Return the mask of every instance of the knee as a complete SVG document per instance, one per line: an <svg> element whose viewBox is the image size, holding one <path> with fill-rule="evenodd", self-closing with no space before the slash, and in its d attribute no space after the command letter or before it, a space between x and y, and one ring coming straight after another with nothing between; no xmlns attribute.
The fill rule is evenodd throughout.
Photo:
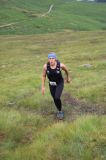
<svg viewBox="0 0 106 160"><path fill-rule="evenodd" d="M56 96L54 98L55 101L59 101L60 99L60 97Z"/></svg>

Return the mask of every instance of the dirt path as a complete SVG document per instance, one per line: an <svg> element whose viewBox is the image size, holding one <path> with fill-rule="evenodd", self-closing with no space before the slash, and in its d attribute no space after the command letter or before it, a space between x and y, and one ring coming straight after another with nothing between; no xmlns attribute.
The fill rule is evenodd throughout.
<svg viewBox="0 0 106 160"><path fill-rule="evenodd" d="M96 104L92 104L82 101L79 100L75 98L71 95L68 93L63 93L62 97L63 103L63 108L65 115L65 120L68 121L72 121L76 119L80 116L85 115L106 115L106 108L105 104L103 107L103 105L101 106ZM51 118L55 117L56 113L56 109L55 108L52 109L44 106L43 111L42 108L38 110L34 110L30 109L26 110L24 107L23 112L30 113L35 115L39 115L45 117ZM13 107L14 105L17 106L17 110L18 109L17 102L20 98L22 99L28 96L32 96L34 93L32 92L30 93L26 93L24 96L20 97L17 98L16 101L12 102L8 104L9 107ZM54 103L53 106L54 107Z"/></svg>
<svg viewBox="0 0 106 160"><path fill-rule="evenodd" d="M12 26L17 24L17 22L13 23L12 23L1 25L0 24L0 28L12 27Z"/></svg>
<svg viewBox="0 0 106 160"><path fill-rule="evenodd" d="M68 106L66 110L65 108L66 112L67 115L65 116L67 117L66 119L70 121L70 120L74 120L78 117L82 115L90 115L88 114L93 115L105 115L106 113L106 107L104 106L100 106L95 104L91 104L86 102L83 102L73 97L67 93L64 93L63 98L64 96L64 100L65 106Z"/></svg>
<svg viewBox="0 0 106 160"><path fill-rule="evenodd" d="M50 13L52 11L53 5L54 4L50 5L49 10L45 13L40 16L43 17Z"/></svg>
<svg viewBox="0 0 106 160"><path fill-rule="evenodd" d="M106 108L105 106L101 106L94 104L89 104L85 102L83 102L73 97L69 94L68 93L64 93L63 96L63 102L65 106L64 105L63 109L65 113L65 120L68 121L73 121L79 117L83 115L106 115ZM39 114L43 116L54 116L55 114L55 112L51 111L51 112L46 110L45 111L41 111L36 114Z"/></svg>

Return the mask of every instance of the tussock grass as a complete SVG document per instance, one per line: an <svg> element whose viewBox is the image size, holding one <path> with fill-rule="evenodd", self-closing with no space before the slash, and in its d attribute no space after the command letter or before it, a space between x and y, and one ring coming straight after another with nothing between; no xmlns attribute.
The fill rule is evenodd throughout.
<svg viewBox="0 0 106 160"><path fill-rule="evenodd" d="M94 159L105 159L106 156L105 151L105 145L106 139L105 135L106 131L105 124L106 122L104 117L100 117L94 116L95 117L90 116L86 117L83 117L79 119L72 124L63 123L59 123L55 124L48 128L42 133L38 136L37 140L33 141L33 142L29 147L25 147L22 151L19 147L15 152L16 153L11 155L7 158L11 159L23 159L29 160L29 159L33 160L35 159L39 160L47 158L46 159L54 160L54 159L58 160L59 159L63 160L68 159L85 159L89 160L93 158Z"/></svg>
<svg viewBox="0 0 106 160"><path fill-rule="evenodd" d="M70 0L66 1L56 0L41 0L37 1L33 0L23 0L14 1L10 0L0 0L0 26L13 23L16 23L16 25L0 29L0 34L6 36L0 36L0 158L3 160L93 160L106 160L106 116L101 114L105 114L106 94L105 95L106 78L105 74L106 66L105 57L106 49L106 31L102 31L106 29L106 7L104 3L85 3L75 2ZM56 52L59 60L67 65L72 79L71 83L65 86L62 98L65 114L65 121L57 121L54 116L56 110L49 92L48 83L46 80L46 91L44 96L41 95L41 80L43 64L47 62L47 54L52 51ZM52 12L43 18L38 16L47 12L52 3L54 6ZM98 105L102 112L93 112L98 110ZM83 111L88 109L85 107L88 107L89 112ZM47 33L42 35L37 33ZM65 94L66 98L67 103L65 103ZM93 110L91 106L95 106ZM97 113L99 114L99 116L95 115ZM90 114L92 111L92 117ZM84 113L86 114L80 117ZM88 32L83 30L88 30ZM86 67L87 65L91 67Z"/></svg>
<svg viewBox="0 0 106 160"><path fill-rule="evenodd" d="M105 31L93 32L75 32L66 30L66 31L53 34L22 36L1 36L0 39L0 107L0 155L2 159L9 160L38 160L42 159L59 160L70 159L74 160L78 159L85 160L97 159L104 160L106 157L105 149L106 133L105 125L106 123L106 119L105 115L97 116L87 116L81 117L72 123L70 119L76 119L78 113L77 106L71 105L71 103L65 103L64 98L65 93L77 99L81 102L85 101L89 107L89 103L95 105L95 110L99 105L103 110L106 102L105 87L105 53L106 35ZM49 92L48 81L46 81L46 91L44 96L41 95L41 80L43 64L47 62L47 54L52 51L56 52L59 60L67 65L73 81L69 84L65 84L64 93L62 97L64 109L66 112L66 117L65 121L59 123L54 118L54 114L56 110ZM91 64L91 67L84 67L84 64ZM67 101L71 101L70 97ZM84 111L80 110L81 114Z"/></svg>
<svg viewBox="0 0 106 160"><path fill-rule="evenodd" d="M41 103L42 99L41 94L41 84L42 68L43 64L47 62L47 55L50 51L54 51L58 53L58 58L62 62L66 64L69 69L70 73L72 77L72 81L70 85L66 85L65 88L66 92L70 92L74 96L83 100L86 100L91 102L101 104L99 105L105 104L105 47L106 41L105 36L106 32L73 32L65 31L65 32L53 34L49 34L42 36L41 35L35 36L12 36L10 37L6 36L1 37L0 40L0 73L1 74L0 81L1 94L0 99L1 106L13 106L19 107L38 108L41 106L42 110L43 108ZM48 107L50 104L51 98L49 94L48 86L48 82L46 80L46 94L43 98ZM91 67L89 68L82 66L85 64L91 64ZM48 96L50 100L48 104Z"/></svg>
<svg viewBox="0 0 106 160"><path fill-rule="evenodd" d="M42 128L43 130L43 126L45 127L47 124L46 119L45 119L41 116L40 115L36 115L34 112L30 112L30 114L27 112L24 113L23 111L19 112L19 111L7 108L8 109L2 109L0 112L0 137L1 143L0 141L1 147L1 154L3 150L4 151L12 150L20 146L24 146L26 143L27 145L30 144L33 140L33 138L35 138Z"/></svg>

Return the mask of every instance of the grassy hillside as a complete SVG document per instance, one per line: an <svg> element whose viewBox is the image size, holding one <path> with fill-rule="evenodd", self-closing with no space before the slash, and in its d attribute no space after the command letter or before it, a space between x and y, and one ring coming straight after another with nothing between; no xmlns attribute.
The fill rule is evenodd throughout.
<svg viewBox="0 0 106 160"><path fill-rule="evenodd" d="M106 66L105 56L106 50L105 44L106 44L106 31L90 32L81 31L83 32L65 31L63 32L42 35L18 36L0 36L0 110L0 158L3 160L36 160L67 160L89 160L93 159L104 160L106 159L106 118L105 114L106 112L105 108L106 100L105 90L106 82L105 70ZM49 93L48 84L46 80L46 92L44 96L41 95L41 84L42 66L47 60L47 54L51 51L55 51L60 61L66 64L69 69L70 74L72 78L72 82L69 84L65 84L64 92L62 96L63 108L65 112L65 118L63 122L57 121L54 115L55 115L56 109ZM89 68L84 64L90 64Z"/></svg>
<svg viewBox="0 0 106 160"><path fill-rule="evenodd" d="M1 159L6 160L41 160L46 160L44 159L51 160L80 160L78 159L85 160L94 160L92 159L105 160L106 158L106 130L105 126L106 122L106 117L88 116L78 119L73 123L74 124L65 122L65 123L62 122L58 123L50 122L49 120L49 124L48 126L48 121L44 118L37 116L31 115L25 114L27 115L20 114L19 112L9 111L7 115L6 112L4 112L0 113L0 118L2 119L3 125L6 127L2 127L2 131L1 150ZM4 119L7 117L8 118L8 122ZM10 116L13 115L15 116ZM1 128L1 123L0 126Z"/></svg>
<svg viewBox="0 0 106 160"><path fill-rule="evenodd" d="M106 4L104 3L97 3L77 2L70 0L38 0L40 1L34 0L29 0L31 1L25 0L1 0L0 3L0 34L30 34L43 33L54 32L62 30L105 30L106 28L106 18L105 20L106 14ZM51 5L53 5L53 7L50 13L45 15L48 11Z"/></svg>
<svg viewBox="0 0 106 160"><path fill-rule="evenodd" d="M106 160L106 30L106 3L91 3L77 2L69 0L0 0L0 80L0 160ZM48 81L46 81L46 91L43 97L41 93L41 85L42 67L47 61L47 54L52 51L56 52L58 59L68 67L72 80L70 84L65 84L64 90L62 96L62 101L65 117L63 121L58 121L55 115L57 111L49 92ZM48 12L51 6L51 11L49 14ZM64 72L63 75L65 79Z"/></svg>
<svg viewBox="0 0 106 160"><path fill-rule="evenodd" d="M58 58L65 63L66 63L70 71L73 80L70 87L66 85L69 92L76 97L93 103L97 103L101 105L105 103L105 69L106 65L105 61L106 55L105 57L106 47L105 48L106 40L106 32L66 32L68 31L60 33L43 35L31 36L0 36L0 75L1 73L0 82L1 93L0 103L4 105L10 102L17 103L21 103L30 108L30 103L32 100L31 96L33 99L34 106L31 104L35 109L38 104L38 100L40 103L40 98L43 98L40 96L41 86L41 80L42 68L43 64L47 61L47 55L50 51L54 51L58 53ZM35 91L37 93L36 101L34 96ZM90 64L91 67L84 66L84 64ZM26 97L26 101L24 101Z"/></svg>

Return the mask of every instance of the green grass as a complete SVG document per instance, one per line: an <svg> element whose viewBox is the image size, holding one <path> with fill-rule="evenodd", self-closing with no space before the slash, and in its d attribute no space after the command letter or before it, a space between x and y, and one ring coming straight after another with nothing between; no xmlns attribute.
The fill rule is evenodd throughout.
<svg viewBox="0 0 106 160"><path fill-rule="evenodd" d="M14 35L21 34L19 35L28 34L33 34L44 33L61 31L66 30L84 30L88 31L93 30L105 30L106 28L106 19L105 21L106 13L106 4L104 3L94 3L80 2L76 2L71 0L67 2L68 1L62 0L45 0L47 1L39 0L40 1L31 0L30 2L27 0L19 1L13 0L15 1L10 0L12 1L5 1L4 4L2 0L0 3L0 26L11 23L17 23L9 27L5 27L0 29L0 33L1 35L12 34L16 34ZM47 12L51 4L55 5L54 6L50 14L47 15L43 17L39 17L43 14Z"/></svg>
<svg viewBox="0 0 106 160"><path fill-rule="evenodd" d="M59 60L67 65L73 81L69 84L66 84L63 92L77 99L81 102L86 102L89 108L90 103L96 107L100 106L102 110L106 103L105 86L106 85L105 78L105 71L106 65L105 58L106 46L105 48L106 40L106 31L95 31L88 32L84 31L80 32L68 31L63 32L41 35L19 36L1 36L0 40L0 109L0 155L3 160L39 160L43 159L56 160L70 160L70 156L72 160L89 160L93 159L104 160L106 159L106 119L105 115L97 116L92 115L79 117L76 121L72 122L71 118L76 119L79 113L75 109L76 118L71 113L75 106L70 104L66 104L64 100L64 94L62 97L63 104L66 116L65 121L61 122L56 121L51 113L56 111L56 110L49 92L47 80L46 82L46 91L44 96L41 95L41 80L43 64L47 62L47 54L51 51L56 52ZM84 67L83 64L91 64L91 68ZM83 113L82 109L80 112Z"/></svg>
<svg viewBox="0 0 106 160"><path fill-rule="evenodd" d="M42 98L41 95L41 82L42 68L43 64L47 61L47 55L50 51L54 51L58 53L58 58L69 67L70 73L72 77L72 81L70 85L66 85L66 89L74 96L83 100L89 101L89 102L101 104L105 104L105 64L106 66L105 59L105 47L106 41L105 36L105 32L64 32L60 33L34 36L1 36L0 41L0 53L1 51L0 57L1 61L0 62L0 75L1 73L0 81L1 95L0 102L3 106L8 105L12 103L19 107L23 105L29 108L38 108ZM81 65L88 63L92 65L91 68L86 68ZM44 98L46 102L47 101L49 94L48 88L46 94Z"/></svg>
<svg viewBox="0 0 106 160"><path fill-rule="evenodd" d="M26 144L27 146L33 142L33 138L34 140L36 138L38 134L47 124L48 123L46 118L44 118L39 115L37 115L35 116L34 112L30 112L30 115L28 111L24 112L22 111L20 112L16 110L10 109L2 109L0 112L0 146L1 153L0 151L1 157L3 157L7 156L9 152L13 151L19 147L24 147ZM49 123L50 125L50 120Z"/></svg>
<svg viewBox="0 0 106 160"><path fill-rule="evenodd" d="M9 151L6 159L11 160L20 160L18 159L27 160L35 160L33 159L39 160L43 159L42 160L46 159L55 160L53 159L59 160L59 159L63 160L67 159L68 160L72 159L73 160L81 159L82 160L88 160L95 159L104 160L106 157L106 153L105 151L106 147L105 142L106 144L106 128L104 128L106 123L106 121L105 117L99 117L95 116L93 117L87 116L89 117L83 117L79 119L72 124L64 123L60 123L54 124L44 130L43 133L39 134L33 141L29 146L19 147L18 148L18 149L13 152Z"/></svg>
<svg viewBox="0 0 106 160"><path fill-rule="evenodd" d="M29 0L31 1L25 0L0 0L0 26L11 23L17 23L9 27L0 28L0 108L0 159L5 160L106 160L106 118L105 113L106 95L105 91L106 81L106 32L105 33L106 25L106 3L91 3L77 2L69 0ZM65 112L65 120L61 122L55 119L54 114L56 111L53 101L49 92L48 83L46 79L46 91L43 97L41 93L41 85L42 67L47 61L47 54L52 51L56 52L58 59L68 67L70 75L72 79L71 83L65 85L62 97L63 108ZM52 3L54 6L52 12L44 17L39 17L43 14L47 12ZM91 67L83 66L90 63ZM77 101L79 104L75 105ZM89 112L85 110L92 110ZM63 75L65 79L64 72Z"/></svg>

